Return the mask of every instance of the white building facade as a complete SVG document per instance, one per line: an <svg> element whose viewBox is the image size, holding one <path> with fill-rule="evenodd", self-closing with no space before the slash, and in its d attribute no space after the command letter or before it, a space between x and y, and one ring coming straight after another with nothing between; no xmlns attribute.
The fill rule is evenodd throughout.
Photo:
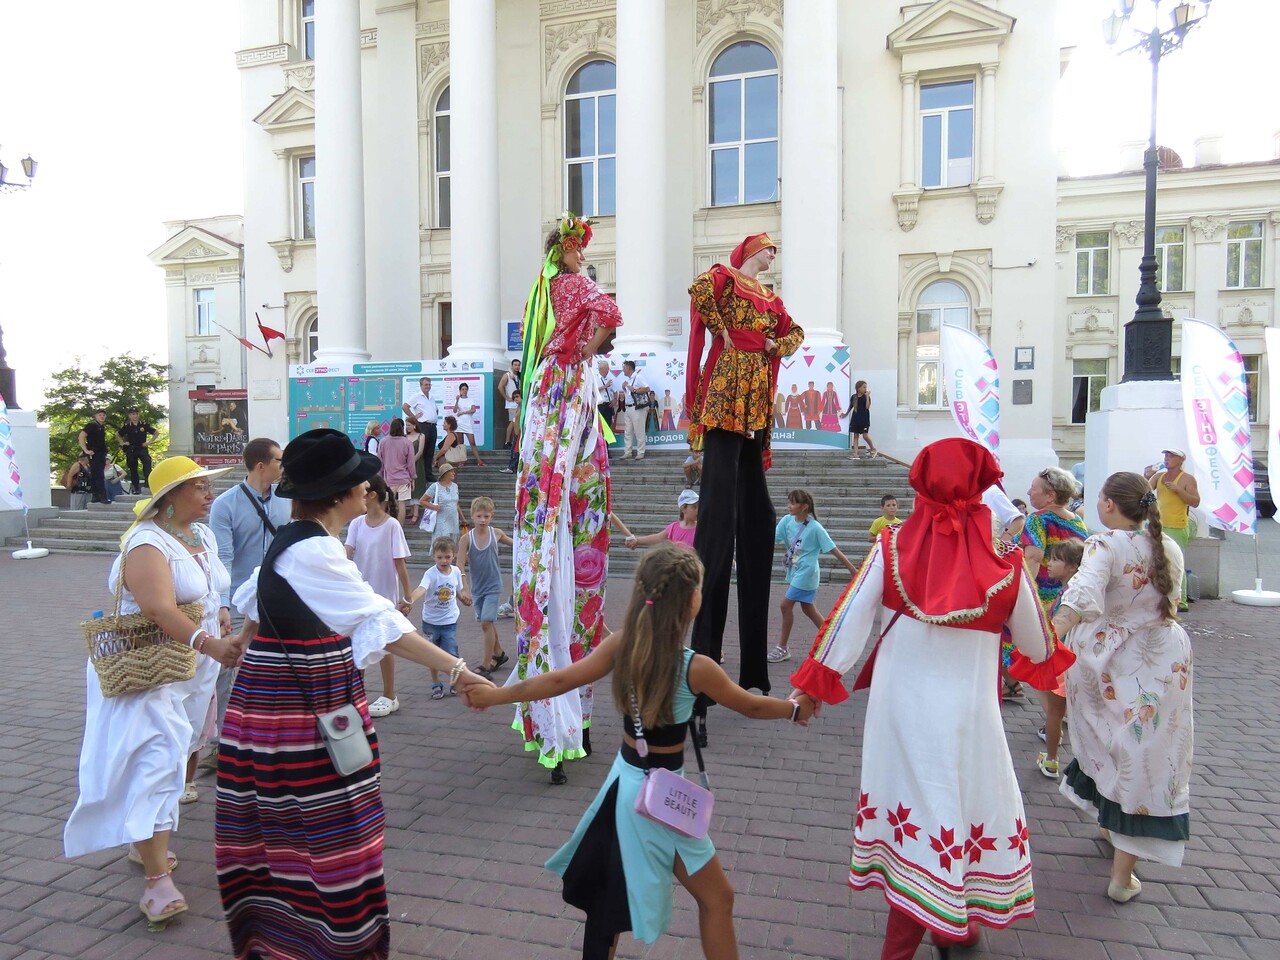
<svg viewBox="0 0 1280 960"><path fill-rule="evenodd" d="M519 319L551 223L566 208L600 219L589 255L599 283L618 298L626 323L618 338L621 350L683 349L688 339L688 284L749 234L767 231L780 242L780 255L767 275L812 344L847 344L853 380L867 380L873 392L872 434L883 450L909 457L925 442L955 432L942 392L939 324L967 325L990 343L1003 371L1002 456L1015 486L1054 458L1053 422L1061 401L1061 341L1049 316L1058 286L1054 242L1056 169L1052 109L1062 59L1055 41L1056 4L1042 0L963 0L890 4L806 0L242 0L241 68L245 138L244 268L248 313L287 333L288 363L426 359L447 355L505 358L507 321ZM287 359L253 353L246 373L253 431L287 438ZM1012 395L1015 347L1033 348L1034 366L1017 372L1018 397Z"/></svg>

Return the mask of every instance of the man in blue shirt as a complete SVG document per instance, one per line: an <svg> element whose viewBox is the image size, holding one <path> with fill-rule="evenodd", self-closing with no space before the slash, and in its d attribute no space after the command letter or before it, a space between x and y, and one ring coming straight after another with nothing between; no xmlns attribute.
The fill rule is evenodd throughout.
<svg viewBox="0 0 1280 960"><path fill-rule="evenodd" d="M290 521L290 500L275 496L275 486L281 478L282 450L274 440L258 437L246 444L243 454L247 474L244 480L218 496L211 507L210 524L217 540L219 557L231 575L230 591L221 597L221 607L231 608L231 597L261 563L277 529ZM224 667L219 675L217 687L217 722L221 728L236 670ZM232 622L237 628L242 620L232 607ZM215 746L213 756L215 767L217 751Z"/></svg>

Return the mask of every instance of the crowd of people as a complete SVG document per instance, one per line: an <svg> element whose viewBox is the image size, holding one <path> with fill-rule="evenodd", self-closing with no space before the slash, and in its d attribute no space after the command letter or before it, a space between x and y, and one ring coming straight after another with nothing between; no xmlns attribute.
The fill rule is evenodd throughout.
<svg viewBox="0 0 1280 960"><path fill-rule="evenodd" d="M671 922L673 879L693 895L705 957L737 958L732 886L707 832L675 832L644 806L654 770L683 773L685 740L708 747L707 715L715 704L752 719L806 723L855 689L869 688L849 885L880 890L891 908L881 958L910 959L927 932L942 952L1034 913L1031 834L1002 724L1000 699L1027 683L1043 696L1046 750L1036 764L1103 832L1115 851L1105 892L1119 904L1139 895L1138 861L1180 864L1188 832L1192 734L1192 654L1177 615L1185 563L1174 530L1199 498L1175 448L1157 475L1112 474L1096 494L1094 536L1071 505L1079 490L1072 474L1051 466L1032 479L1025 516L1003 490L997 460L981 445L957 438L926 445L910 467L914 505L904 519L896 496L883 496L865 561L855 567L822 526L813 492L792 488L779 521L767 490L778 366L805 338L777 295L757 279L778 251L768 234L748 236L729 259L693 280L687 396L690 452L673 522L638 536L613 512L609 437L620 417L627 426L623 458L644 458L644 430L633 423L654 393L631 364L619 382L595 361L624 320L616 303L583 273L592 224L567 214L549 234L523 322L524 354L502 378L515 494L511 534L494 525L495 501L476 496L465 513L456 477L474 441L474 404L463 389L445 417L426 377L386 432L370 429L359 448L341 431L312 429L287 444L255 439L244 448L245 479L215 498L211 482L225 472L172 456L155 466L108 580L122 607L197 653L194 676L127 695L104 696L90 661L78 800L64 831L68 857L119 846L144 869L140 912L160 924L186 911L170 843L181 803L197 801L194 772L206 743L217 771L214 860L236 958L389 957L391 935L383 861L377 720L398 712L396 657L430 670L432 700L457 696L475 710L512 705L519 743L562 785L571 762L590 754L595 685L607 677L626 732L608 775L572 835L545 866L563 878L565 901L586 912L583 957L612 958L623 931L651 944ZM603 619L612 526L641 557L624 619L611 632ZM795 605L816 628L782 696L770 696L769 664L790 660ZM817 419L849 417L854 454L869 435L870 393L860 381L845 410L819 399ZM841 561L851 578L830 611L816 606L820 555ZM731 574L737 574L740 672L736 682L722 668ZM429 536L432 563L412 587L404 527L416 522ZM460 607L472 608L484 641L474 670L458 652ZM785 579L781 633L769 650L769 602L778 546ZM510 548L513 659L496 624L504 598L502 548ZM80 434L91 472L103 421ZM382 695L369 702L362 674L378 663ZM1073 760L1059 769L1067 720ZM406 618L420 602L420 630Z"/></svg>

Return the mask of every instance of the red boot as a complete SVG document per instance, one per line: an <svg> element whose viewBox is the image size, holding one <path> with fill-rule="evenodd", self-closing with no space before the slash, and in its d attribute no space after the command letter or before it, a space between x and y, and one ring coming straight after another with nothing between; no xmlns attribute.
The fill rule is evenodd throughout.
<svg viewBox="0 0 1280 960"><path fill-rule="evenodd" d="M890 910L881 960L911 960L923 938L926 928L910 915L896 908Z"/></svg>

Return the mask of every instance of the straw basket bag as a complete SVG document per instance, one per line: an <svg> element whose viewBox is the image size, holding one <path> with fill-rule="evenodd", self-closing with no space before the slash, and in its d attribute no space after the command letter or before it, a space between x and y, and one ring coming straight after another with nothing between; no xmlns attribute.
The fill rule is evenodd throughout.
<svg viewBox="0 0 1280 960"><path fill-rule="evenodd" d="M197 651L185 642L173 640L152 621L140 613L124 615L120 613L127 552L122 558L115 596L114 615L84 621L81 625L88 649L88 656L96 671L103 697L107 698L145 691L162 684L193 679L196 671ZM197 624L203 619L204 605L202 599L177 606L182 614Z"/></svg>

